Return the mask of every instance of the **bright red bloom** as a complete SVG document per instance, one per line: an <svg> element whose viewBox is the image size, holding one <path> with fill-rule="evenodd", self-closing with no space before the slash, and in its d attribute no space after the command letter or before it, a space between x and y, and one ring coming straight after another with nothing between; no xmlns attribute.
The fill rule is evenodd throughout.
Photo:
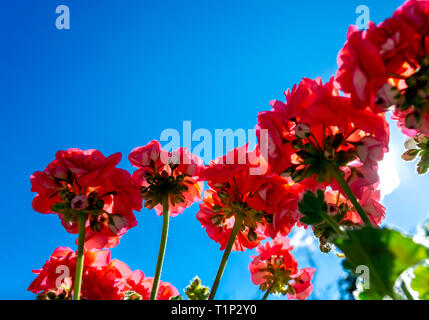
<svg viewBox="0 0 429 320"><path fill-rule="evenodd" d="M288 291L287 295L288 299L292 299L305 300L311 294L313 290L313 286L311 281L316 270L313 268L302 268L296 275L292 275L290 279L294 279L290 285L293 289Z"/></svg>
<svg viewBox="0 0 429 320"><path fill-rule="evenodd" d="M86 248L108 248L116 246L119 242L121 236L129 229L137 224L132 210L141 210L141 201L139 201L139 185L134 182L128 172L116 167L122 156L118 153L106 158L98 150L90 150L84 151L77 149L72 149L65 151L58 151L55 160L51 162L43 172L35 172L31 177L32 191L38 193L33 201L33 208L37 211L43 213L57 213L67 231L71 233L78 233L77 218L79 212L84 212L88 217L86 224Z"/></svg>
<svg viewBox="0 0 429 320"><path fill-rule="evenodd" d="M203 187L203 183L197 181L198 176L203 166L202 160L197 156L192 154L185 148L179 148L177 151L169 152L162 150L159 142L154 140L145 146L136 148L130 153L129 158L132 165L139 169L134 172L133 177L139 184L142 188L142 193L145 200L145 206L150 209L155 208L157 215L162 215L162 211L161 194L159 186L164 182L161 181L170 179L169 186L169 212L170 216L177 216L194 203L201 200L201 194Z"/></svg>
<svg viewBox="0 0 429 320"><path fill-rule="evenodd" d="M235 220L235 216L232 216L226 219L223 216L222 211L224 211L222 201L214 190L207 190L205 194L202 205L200 203L200 209L197 214L197 218L200 222L201 226L205 228L208 235L211 239L220 244L220 250L225 250L233 228ZM251 237L248 236L250 230L247 226L244 230L239 231L231 251L245 251L245 249L254 249L262 240L266 238L265 234L266 232L264 226L261 224L256 224Z"/></svg>
<svg viewBox="0 0 429 320"><path fill-rule="evenodd" d="M40 213L52 213L52 205L58 202L61 202L60 191L64 189L68 183L70 187L94 187L98 185L99 181L110 175L121 158L120 152L106 158L97 150L91 150L83 151L79 149L70 149L66 151L59 151L56 156L55 160L51 162L43 172L35 172L31 177L32 187L32 191L38 193L33 201L33 208Z"/></svg>
<svg viewBox="0 0 429 320"><path fill-rule="evenodd" d="M367 32L367 38L377 49L386 67L386 71L395 74L401 74L407 70L404 67L404 63L409 62L416 65L418 64L423 53L422 41L422 37L417 30L412 27L404 17L397 15L384 21L377 26L372 24L370 28Z"/></svg>
<svg viewBox="0 0 429 320"><path fill-rule="evenodd" d="M129 285L131 286L131 290L137 293L142 296L142 300L150 300L150 296L152 288L153 282L153 278L149 278L144 276L143 272L136 270L128 281ZM169 300L180 295L177 289L171 284L166 282L160 281L159 284L157 296L156 300Z"/></svg>
<svg viewBox="0 0 429 320"><path fill-rule="evenodd" d="M111 254L109 250L86 250L85 252L81 294L81 299L96 300L123 300L126 296L126 292L135 292L139 294L143 300L149 300L153 282L153 278L146 278L143 272L139 270L132 272L130 268L123 262L116 259L111 261ZM32 270L37 276L28 289L28 290L41 296L47 296L52 299L49 295L53 294L56 298L71 299L73 292L73 283L75 274L77 255L72 249L64 247L59 247L54 252L41 270ZM167 300L180 294L175 287L170 284L161 281L159 287L158 296L157 300Z"/></svg>
<svg viewBox="0 0 429 320"><path fill-rule="evenodd" d="M429 14L429 0L407 0L396 10L393 16L395 17L400 17L406 20L407 24L416 30L422 35L426 35L429 31L429 22L428 18Z"/></svg>
<svg viewBox="0 0 429 320"><path fill-rule="evenodd" d="M312 268L306 268L298 271L298 264L290 251L294 248L289 245L289 240L284 237L278 236L270 242L265 243L257 248L258 256L254 256L252 261L249 266L252 282L260 287L262 291L270 290L271 293L280 294L287 294L289 299L296 299L305 300L312 292L312 286L311 281L315 270Z"/></svg>
<svg viewBox="0 0 429 320"><path fill-rule="evenodd" d="M388 149L389 132L387 123L383 114L375 114L368 108L360 110L353 107L350 99L340 96L333 79L324 85L320 80L303 79L299 85L286 92L287 103L277 101L272 104L273 110L259 113L257 131L261 144L261 129L268 129L268 162L273 171L280 174L286 173L291 174L295 181L302 179L301 174L293 174L297 169L307 177L312 178L311 173L320 175L319 171L302 164L303 157L316 151L324 153L324 157L331 160L338 156L347 159L349 163L358 159L359 153L365 161L381 160Z"/></svg>
<svg viewBox="0 0 429 320"><path fill-rule="evenodd" d="M347 36L347 42L341 50L338 56L338 62L339 68L337 72L336 79L344 92L350 94L353 103L357 108L364 109L369 106L372 106L378 91L388 79L386 67L380 53L379 49L368 39L367 32L358 30L356 26L350 26ZM375 108L376 112L384 111Z"/></svg>
<svg viewBox="0 0 429 320"><path fill-rule="evenodd" d="M416 124L416 119L413 120L412 113L415 111L411 107L409 110L403 111L396 110L392 115L392 119L397 121L397 126L401 129L402 133L412 138L417 136L418 134L422 134L429 137L429 112L424 114L422 118L419 122L419 125ZM427 110L429 111L429 105Z"/></svg>
<svg viewBox="0 0 429 320"><path fill-rule="evenodd" d="M417 134L429 135L429 106L426 80L428 71L429 41L429 0L408 0L401 7L397 9L392 17L387 19L378 25L371 23L367 31L359 31L353 26L349 29L348 40L339 55L339 69L337 73L337 79L343 91L351 95L352 102L356 108L363 108L370 107L376 112L382 112L393 106L395 107L393 119L398 120L398 125L406 135L413 137Z"/></svg>
<svg viewBox="0 0 429 320"><path fill-rule="evenodd" d="M329 190L325 194L325 201L327 202L329 210L329 214L334 215L339 214L341 218L339 222L345 225L363 225L363 222L359 215L354 208L351 202L342 194L338 191ZM374 186L363 186L359 192L360 193L359 202L368 216L371 222L376 226L381 224L385 217L385 207L380 202L381 195L379 190L373 190Z"/></svg>
<svg viewBox="0 0 429 320"><path fill-rule="evenodd" d="M110 260L110 251L106 250L86 250L85 254L81 295L81 298L92 300L122 300L128 287L125 280L131 275L131 270L123 263L117 260ZM71 248L59 247L54 252L42 269L33 271L37 276L28 289L30 292L46 294L49 292L59 292L61 289L68 293L67 296L71 298L73 290L73 281L75 273L77 255Z"/></svg>
<svg viewBox="0 0 429 320"><path fill-rule="evenodd" d="M95 271L86 273L82 280L82 297L83 297L89 300L123 300L126 292L130 290L127 280L132 274L131 269L123 262L116 259L111 261L108 265Z"/></svg>
<svg viewBox="0 0 429 320"><path fill-rule="evenodd" d="M238 214L243 215L243 225L239 232L232 250L243 251L247 248L251 249L257 246L259 242L268 236L274 236L278 233L288 234L300 217L297 206L303 188L276 174L271 173L265 161L259 154L259 149L250 152L245 145L231 151L226 155L211 162L200 174L200 179L206 180L211 189L205 195L204 202L200 206L200 210L197 214L197 218L205 228L210 238L221 244L221 250L225 249Z"/></svg>

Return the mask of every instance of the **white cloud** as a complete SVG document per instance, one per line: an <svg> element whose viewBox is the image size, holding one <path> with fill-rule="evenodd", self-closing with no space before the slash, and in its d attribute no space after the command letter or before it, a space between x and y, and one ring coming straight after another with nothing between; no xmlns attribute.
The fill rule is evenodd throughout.
<svg viewBox="0 0 429 320"><path fill-rule="evenodd" d="M383 160L379 164L379 169L378 174L379 172L380 181L381 199L390 194L396 189L400 186L400 180L398 172L395 164L396 160L396 155L392 152L388 152L385 156Z"/></svg>
<svg viewBox="0 0 429 320"><path fill-rule="evenodd" d="M311 229L311 228L306 229L302 228L295 228L295 231L291 237L290 235L290 244L296 249L306 248L312 251L316 250L315 238Z"/></svg>

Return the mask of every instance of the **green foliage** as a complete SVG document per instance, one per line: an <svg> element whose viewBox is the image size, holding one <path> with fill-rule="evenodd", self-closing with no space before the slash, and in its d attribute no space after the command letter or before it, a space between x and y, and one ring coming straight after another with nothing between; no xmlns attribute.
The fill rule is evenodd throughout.
<svg viewBox="0 0 429 320"><path fill-rule="evenodd" d="M422 266L418 266L414 271L414 276L416 277L412 280L411 285L412 289L419 293L419 299L424 300L429 300L429 266L425 265L420 265Z"/></svg>
<svg viewBox="0 0 429 320"><path fill-rule="evenodd" d="M298 205L300 213L304 216L300 219L302 223L309 225L315 225L319 224L323 222L327 213L328 208L325 199L324 192L318 189L316 194L310 191L307 191Z"/></svg>
<svg viewBox="0 0 429 320"><path fill-rule="evenodd" d="M196 276L186 288L185 293L189 299L190 300L207 300L209 296L211 290L207 287L202 285L202 283L198 276Z"/></svg>
<svg viewBox="0 0 429 320"><path fill-rule="evenodd" d="M396 300L397 296L394 290L395 282L404 271L429 257L428 247L415 243L410 237L406 236L395 230L385 228L381 229L377 229L370 226L366 226L362 228L352 230L348 230L341 236L336 239L335 243L345 256L344 267L354 272L359 265L368 266L370 273L370 282L369 289L365 289L360 296L361 299L366 299L376 300L383 299L386 295Z"/></svg>
<svg viewBox="0 0 429 320"><path fill-rule="evenodd" d="M419 175L423 175L427 173L429 169L429 138L421 134L415 137L408 140L405 145L408 150L402 154L402 159L406 161L412 161L419 157L417 164L417 172Z"/></svg>
<svg viewBox="0 0 429 320"><path fill-rule="evenodd" d="M134 291L128 291L125 293L124 300L142 300L142 296L136 292Z"/></svg>

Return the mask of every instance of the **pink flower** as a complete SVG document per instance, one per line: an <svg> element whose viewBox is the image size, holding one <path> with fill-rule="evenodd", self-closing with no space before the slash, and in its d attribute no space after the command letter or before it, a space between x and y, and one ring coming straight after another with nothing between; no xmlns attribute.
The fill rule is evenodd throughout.
<svg viewBox="0 0 429 320"><path fill-rule="evenodd" d="M361 145L357 146L357 153L362 163L366 164L367 163L371 163L375 164L380 161L384 159L384 154L387 150L386 149L386 145L377 140L372 137L366 137L361 140Z"/></svg>
<svg viewBox="0 0 429 320"><path fill-rule="evenodd" d="M313 268L305 268L300 270L298 274L291 276L291 279L293 279L293 283L289 286L294 289L289 291L293 292L287 294L288 299L293 299L304 300L308 298L311 294L313 290L313 286L311 281L316 270Z"/></svg>
<svg viewBox="0 0 429 320"><path fill-rule="evenodd" d="M330 215L340 214L339 222L343 225L363 225L363 222L359 215L350 201L343 195L338 193L339 191L328 190L325 194L325 200L328 205ZM375 227L381 224L385 217L385 207L380 203L381 195L380 190L374 188L376 186L363 186L359 191L360 197L357 199Z"/></svg>
<svg viewBox="0 0 429 320"><path fill-rule="evenodd" d="M149 167L153 167L157 168L164 165L161 160L161 146L159 142L154 140L147 145L143 147L138 147L132 150L129 156L129 160L134 167L142 168Z"/></svg>

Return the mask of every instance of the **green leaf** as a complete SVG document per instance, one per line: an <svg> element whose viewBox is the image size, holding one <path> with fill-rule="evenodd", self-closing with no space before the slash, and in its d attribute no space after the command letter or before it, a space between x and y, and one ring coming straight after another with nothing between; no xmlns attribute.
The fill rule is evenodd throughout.
<svg viewBox="0 0 429 320"><path fill-rule="evenodd" d="M386 296L396 298L394 291L394 285L396 280L404 271L429 257L428 248L422 245L416 243L409 237L402 234L398 231L386 228L378 229L368 226L359 229L347 230L345 234L334 241L337 246L345 255L344 267L355 273L357 266L367 266L369 270L369 289L365 289L361 295L362 299L381 299Z"/></svg>
<svg viewBox="0 0 429 320"><path fill-rule="evenodd" d="M298 204L299 210L303 216L300 220L303 223L309 225L315 225L319 224L323 222L328 209L327 204L325 201L324 192L318 189L316 194L308 190L304 195L302 199Z"/></svg>
<svg viewBox="0 0 429 320"><path fill-rule="evenodd" d="M406 161L411 161L415 159L420 151L419 149L410 149L412 150L408 150L402 154L402 159Z"/></svg>
<svg viewBox="0 0 429 320"><path fill-rule="evenodd" d="M191 282L188 287L186 287L185 293L189 299L190 300L207 300L209 296L211 290L207 287L202 285L202 283L198 276L196 276Z"/></svg>
<svg viewBox="0 0 429 320"><path fill-rule="evenodd" d="M424 300L429 300L429 266L423 265L422 266L418 266L414 271L415 278L412 280L411 285L412 289L419 293L419 299Z"/></svg>
<svg viewBox="0 0 429 320"><path fill-rule="evenodd" d="M427 151L425 151L421 153L421 158L417 165L417 171L419 175L423 175L426 174L429 169L429 152Z"/></svg>

